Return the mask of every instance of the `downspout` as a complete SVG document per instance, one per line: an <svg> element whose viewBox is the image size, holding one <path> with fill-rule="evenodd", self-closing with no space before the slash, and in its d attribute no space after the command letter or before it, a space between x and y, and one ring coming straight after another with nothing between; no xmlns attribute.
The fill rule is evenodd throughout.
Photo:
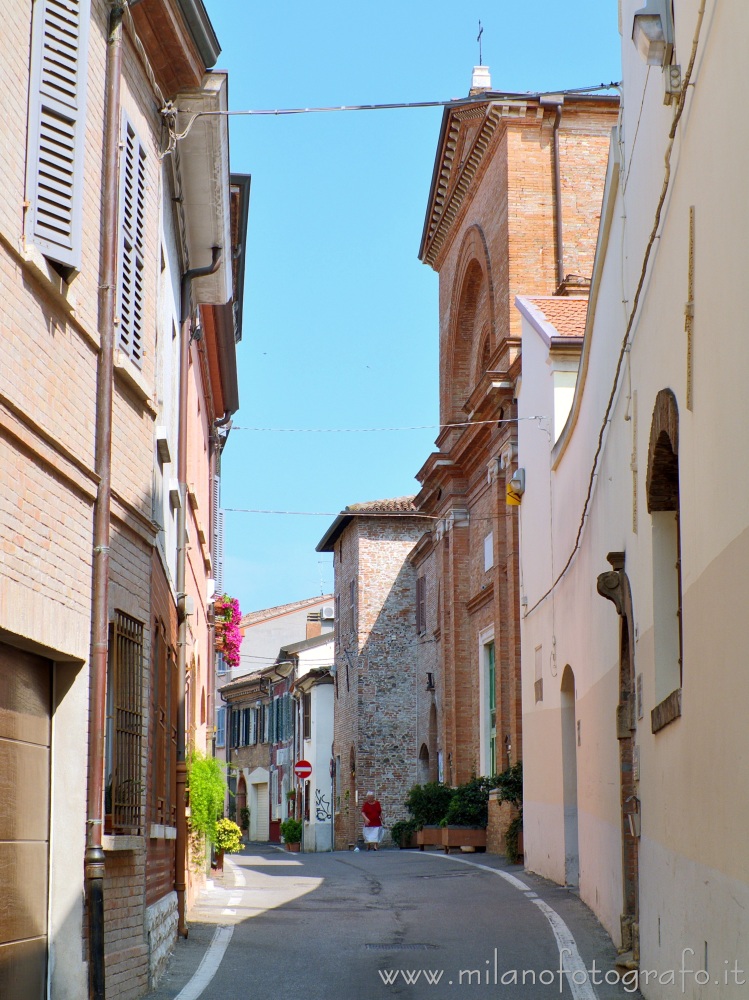
<svg viewBox="0 0 749 1000"><path fill-rule="evenodd" d="M215 617L212 612L209 619L209 673L207 718L213 734L212 741L212 754L215 758L216 743L215 736L216 685L215 626ZM221 439L217 429L227 427L227 434L231 426L231 412L226 410L223 417L214 420L212 431L209 438L209 461L211 494L213 498L214 484L216 479L218 463L218 456L221 450L220 443ZM211 525L211 540L215 535L215 525ZM214 507L211 503L211 512Z"/></svg>
<svg viewBox="0 0 749 1000"><path fill-rule="evenodd" d="M118 226L118 194L120 127L120 90L122 63L122 6L118 2L110 8L106 63L106 107L102 219L102 240L99 301L100 349L97 380L95 466L99 481L94 512L92 575L92 625L90 679L90 708L85 875L86 906L88 915L89 1000L103 1000L105 995L104 918L104 891L105 858L102 846L104 809L103 796L105 761L105 732L109 623L109 554L111 519L112 428Z"/></svg>
<svg viewBox="0 0 749 1000"><path fill-rule="evenodd" d="M556 244L557 284L559 288L565 281L564 265L564 251L561 184L560 156L559 145L559 129L563 107L560 102L556 107L556 112L553 130L554 185L555 240Z"/></svg>
<svg viewBox="0 0 749 1000"><path fill-rule="evenodd" d="M176 577L178 624L178 696L176 780L177 814L175 877L175 887L178 905L178 933L186 938L188 933L185 904L187 849L186 784L186 707L185 702L187 623L186 567L187 447L189 355L190 345L190 287L193 279L215 273L221 264L222 250L218 247L212 247L212 264L205 267L187 270L182 276L180 302L181 318L179 405L178 460L177 468L180 496L177 523L177 558Z"/></svg>

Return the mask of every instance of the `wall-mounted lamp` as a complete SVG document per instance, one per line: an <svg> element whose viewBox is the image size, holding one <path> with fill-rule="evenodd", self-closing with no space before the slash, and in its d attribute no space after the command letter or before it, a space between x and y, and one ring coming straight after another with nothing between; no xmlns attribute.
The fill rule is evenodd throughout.
<svg viewBox="0 0 749 1000"><path fill-rule="evenodd" d="M197 342L201 341L203 337L203 331L201 325L195 325L192 329L190 335L190 342L196 341Z"/></svg>
<svg viewBox="0 0 749 1000"><path fill-rule="evenodd" d="M510 481L509 485L514 493L521 496L525 491L525 468L519 468L513 475Z"/></svg>
<svg viewBox="0 0 749 1000"><path fill-rule="evenodd" d="M665 66L670 62L673 48L674 36L671 0L647 0L646 6L635 12L633 19L632 39L640 54L648 65Z"/></svg>

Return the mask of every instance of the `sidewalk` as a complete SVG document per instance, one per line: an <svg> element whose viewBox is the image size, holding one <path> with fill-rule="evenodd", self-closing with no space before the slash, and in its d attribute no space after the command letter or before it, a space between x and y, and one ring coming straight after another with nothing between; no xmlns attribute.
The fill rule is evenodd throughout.
<svg viewBox="0 0 749 1000"><path fill-rule="evenodd" d="M233 924L231 903L234 893L244 882L244 873L226 856L223 872L212 871L203 890L188 915L188 938L178 938L166 971L155 990L145 995L144 1000L175 1000L195 975L208 952L218 929ZM257 844L250 843L237 857L249 854L274 854L280 849L267 843ZM186 995L182 1000L190 1000Z"/></svg>

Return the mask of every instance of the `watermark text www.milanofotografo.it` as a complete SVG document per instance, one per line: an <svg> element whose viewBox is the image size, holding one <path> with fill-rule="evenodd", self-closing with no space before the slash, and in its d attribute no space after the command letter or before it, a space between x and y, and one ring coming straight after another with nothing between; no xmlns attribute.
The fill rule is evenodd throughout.
<svg viewBox="0 0 749 1000"><path fill-rule="evenodd" d="M577 985L621 985L625 992L633 993L648 983L680 987L683 995L691 984L704 985L711 983L717 986L747 985L746 975L735 960L732 964L726 959L721 969L714 972L694 968L694 952L692 948L682 949L680 968L671 970L602 970L593 959L589 968L569 968L566 962L571 953L565 948L561 948L559 968L554 970L516 969L499 969L498 950L494 949L493 959L487 959L484 968L459 969L451 976L443 969L379 969L378 973L383 984L387 986L443 985L458 986L534 986L557 987L559 994L563 992L565 982L571 981Z"/></svg>

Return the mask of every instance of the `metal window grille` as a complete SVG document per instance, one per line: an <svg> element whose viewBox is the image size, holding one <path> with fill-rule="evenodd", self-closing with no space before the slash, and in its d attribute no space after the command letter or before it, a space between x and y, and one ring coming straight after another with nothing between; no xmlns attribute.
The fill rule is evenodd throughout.
<svg viewBox="0 0 749 1000"><path fill-rule="evenodd" d="M113 737L112 760L112 827L115 832L140 835L143 831L143 785L142 776L144 723L143 700L144 646L144 625L120 611L115 611L110 648L112 694Z"/></svg>

